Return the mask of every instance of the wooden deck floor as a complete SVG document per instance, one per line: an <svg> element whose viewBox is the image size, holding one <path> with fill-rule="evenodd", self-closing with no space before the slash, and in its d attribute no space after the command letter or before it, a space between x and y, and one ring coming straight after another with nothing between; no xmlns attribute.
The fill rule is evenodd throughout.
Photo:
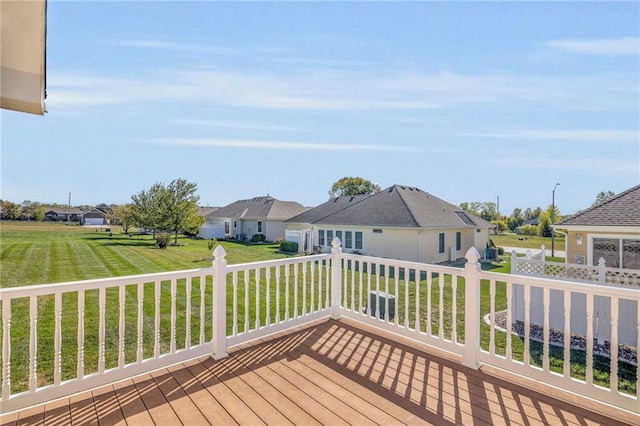
<svg viewBox="0 0 640 426"><path fill-rule="evenodd" d="M473 371L454 362L416 349L408 342L402 343L348 322L330 320L236 350L228 358L217 361L206 357L44 405L4 416L2 424L44 424L48 425L91 424L167 425L242 424L331 424L423 424L446 425L460 424L569 425L602 425L640 424L640 418L603 405L576 399L571 403L517 384L481 370Z"/></svg>

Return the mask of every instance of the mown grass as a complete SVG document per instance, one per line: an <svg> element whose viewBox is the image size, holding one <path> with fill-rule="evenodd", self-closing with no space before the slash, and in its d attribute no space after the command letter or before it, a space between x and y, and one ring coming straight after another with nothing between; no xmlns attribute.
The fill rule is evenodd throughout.
<svg viewBox="0 0 640 426"><path fill-rule="evenodd" d="M17 224L3 222L0 228L1 285L6 287L199 268L212 265L206 240L178 239L181 245L157 250L150 235L134 235L130 237L112 228L113 236L103 231L59 224ZM459 343L464 343L464 278L457 278L456 319L452 317L453 298L452 275L431 275L431 293L426 292L427 278L424 273L408 272L410 280L406 285L403 271L368 265L367 269L348 263L345 275L348 284L343 295L346 306L362 310L368 303L368 290L380 290L396 296L396 315L401 326L407 321L409 328L419 327L437 336L440 330L440 313L439 300L442 280L443 310L442 332L445 339L451 339L453 326ZM301 315L305 304L307 312L327 305L327 271L323 269L321 283L317 264L314 269L313 304L311 293L311 264L306 267L307 298L302 298L304 274L300 266L297 278L293 267L289 267L289 307L286 306L285 267L280 267L281 285L275 285L276 268L270 268L271 284L267 289L266 269L261 270L259 281L251 271L245 290L244 272L237 275L238 286L234 296L232 276L227 277L227 306L232 306L235 298L238 307L236 332L244 332L247 321L250 329L267 324L266 312L270 312L270 323L275 321L277 299L281 319L295 316L296 310ZM14 391L25 390L28 385L29 328L16 325L29 323L28 299L12 303L12 379ZM38 382L42 386L53 382L54 297L43 297L38 299ZM211 306L212 280L195 278L192 283L190 339L193 345L198 343L202 331L210 341L212 329ZM77 348L77 293L62 295L63 326L62 379L75 377ZM85 375L98 370L98 290L85 293ZM115 367L118 362L118 290L114 288L106 291L105 368ZM222 241L229 265L289 257L278 252L275 245L252 245ZM136 285L126 286L125 309L125 363L136 360L138 295ZM147 282L144 286L143 315L143 345L145 358L154 355L155 285ZM171 334L171 282L161 282L160 352L168 353ZM185 348L187 316L186 279L176 282L176 349ZM524 360L524 341L519 337L495 331L497 353L504 355L507 338L511 338L514 359ZM620 390L635 394L635 368L619 362ZM610 360L594 356L594 380L599 384L608 387ZM571 376L584 380L586 363L584 352L571 350ZM550 363L552 371L563 372L564 348L550 347ZM533 365L542 366L543 344L531 341L530 355ZM481 315L489 314L490 304L488 283L481 283ZM506 309L505 284L498 282L496 286L496 311ZM483 269L506 273L510 271L510 258L499 264L484 264ZM480 324L482 348L488 351L490 328L483 320ZM233 309L227 309L227 333L234 332ZM200 329L200 307L204 304L204 329ZM415 310L417 290L420 294L418 317ZM428 294L432 297L430 317L427 305ZM205 290L204 300L200 296L201 284ZM361 297L359 284L361 278L363 283Z"/></svg>
<svg viewBox="0 0 640 426"><path fill-rule="evenodd" d="M506 233L498 235L490 235L490 238L497 247L518 247L534 249L540 249L541 245L545 245L546 248L550 253L552 242L550 237L545 237L521 235L513 233ZM554 245L556 250L564 250L564 236L557 233L554 239Z"/></svg>

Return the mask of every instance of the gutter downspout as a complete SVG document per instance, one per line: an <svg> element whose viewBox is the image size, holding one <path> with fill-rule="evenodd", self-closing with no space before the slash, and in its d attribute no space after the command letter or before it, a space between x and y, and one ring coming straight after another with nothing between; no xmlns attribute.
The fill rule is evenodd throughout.
<svg viewBox="0 0 640 426"><path fill-rule="evenodd" d="M565 258L565 264L568 263L568 234L562 231L556 230L554 227L554 231L559 234L563 235L565 240L564 244Z"/></svg>

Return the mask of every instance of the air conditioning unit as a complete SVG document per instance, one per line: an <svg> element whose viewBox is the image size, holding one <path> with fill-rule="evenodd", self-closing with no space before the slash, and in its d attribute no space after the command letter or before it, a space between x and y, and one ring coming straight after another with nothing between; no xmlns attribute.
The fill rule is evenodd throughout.
<svg viewBox="0 0 640 426"><path fill-rule="evenodd" d="M585 264L585 256L578 255L574 255L574 264L583 265Z"/></svg>
<svg viewBox="0 0 640 426"><path fill-rule="evenodd" d="M389 320L395 317L396 303L396 297L393 295L378 291L371 291L369 299L370 315L381 319L385 319L385 310L388 302L389 315L388 316ZM377 305L379 300L379 306Z"/></svg>

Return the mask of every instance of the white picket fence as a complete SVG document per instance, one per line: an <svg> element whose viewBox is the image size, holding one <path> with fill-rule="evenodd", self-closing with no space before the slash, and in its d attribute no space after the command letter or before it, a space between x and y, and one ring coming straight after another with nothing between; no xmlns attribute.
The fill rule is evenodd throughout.
<svg viewBox="0 0 640 426"><path fill-rule="evenodd" d="M0 289L2 316L2 411L8 412L149 371L209 353L216 359L226 357L228 348L322 318L347 317L448 352L465 365L474 368L487 364L639 413L638 382L634 394L619 388L618 359L624 356L618 345L619 303L639 304L640 290L480 271L476 249L467 251L467 263L463 269L341 253L340 240L334 239L332 253L228 266L222 246L216 247L212 267L185 271L5 289ZM570 358L565 356L561 371L551 369L550 318L551 296L563 300L564 354L570 353L573 322L586 324L586 377L572 376ZM597 297L610 297L610 381L598 384L593 373L594 359L593 333L594 303ZM512 307L516 288L523 288L524 338L506 338L496 325L499 311L506 310L506 324L516 322ZM537 356L530 331L532 313L538 308L532 304L532 293L542 293L543 355ZM571 294L583 294L585 312L576 308ZM637 330L635 348L640 340L640 317L633 320ZM487 316L490 326L480 320Z"/></svg>

